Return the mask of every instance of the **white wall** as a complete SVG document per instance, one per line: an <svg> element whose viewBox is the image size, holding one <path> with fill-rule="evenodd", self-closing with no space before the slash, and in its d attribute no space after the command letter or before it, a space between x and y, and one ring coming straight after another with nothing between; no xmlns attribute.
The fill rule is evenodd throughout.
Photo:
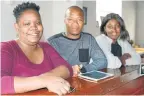
<svg viewBox="0 0 144 96"><path fill-rule="evenodd" d="M130 39L135 40L135 32L136 28L135 30L136 20L136 1L123 1L122 4L122 16L125 22L126 28L129 33L130 37Z"/></svg>
<svg viewBox="0 0 144 96"><path fill-rule="evenodd" d="M137 11L136 12L137 16L136 17L136 34L135 32L136 39L136 43L140 45L142 47L144 47L144 1L138 1L136 7Z"/></svg>
<svg viewBox="0 0 144 96"><path fill-rule="evenodd" d="M10 40L16 38L16 33L14 28L14 24L15 20L13 14L13 10L14 6L8 4L10 3L7 2L1 1L1 41L5 41Z"/></svg>
<svg viewBox="0 0 144 96"><path fill-rule="evenodd" d="M88 24L84 25L84 30L82 31L90 33L94 36L96 36L100 34L99 28L96 27L96 1L83 1L83 6L87 7L87 23Z"/></svg>
<svg viewBox="0 0 144 96"><path fill-rule="evenodd" d="M144 27L144 18L143 20L144 14L144 1L123 1L122 4L122 16L125 22L127 30L128 30L129 34L131 39L134 40L137 45L140 45L140 47L144 47L144 31L143 33Z"/></svg>

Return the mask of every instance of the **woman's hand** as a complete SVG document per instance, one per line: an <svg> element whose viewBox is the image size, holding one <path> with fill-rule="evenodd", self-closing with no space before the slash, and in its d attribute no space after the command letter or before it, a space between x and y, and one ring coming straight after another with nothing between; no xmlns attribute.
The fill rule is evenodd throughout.
<svg viewBox="0 0 144 96"><path fill-rule="evenodd" d="M120 58L121 61L124 66L126 63L126 59L132 58L130 57L132 56L128 53L124 53Z"/></svg>
<svg viewBox="0 0 144 96"><path fill-rule="evenodd" d="M56 93L60 96L69 92L70 88L70 84L65 80L60 77L54 76L48 76L44 74L43 74L39 76L40 79L44 87L45 87L51 92L52 92Z"/></svg>

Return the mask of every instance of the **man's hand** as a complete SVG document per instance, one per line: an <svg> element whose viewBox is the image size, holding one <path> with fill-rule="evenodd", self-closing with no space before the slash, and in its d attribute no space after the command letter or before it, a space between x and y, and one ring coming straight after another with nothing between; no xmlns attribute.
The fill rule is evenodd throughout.
<svg viewBox="0 0 144 96"><path fill-rule="evenodd" d="M80 66L78 65L74 65L73 67L72 65L73 73L73 77L77 77L80 72Z"/></svg>

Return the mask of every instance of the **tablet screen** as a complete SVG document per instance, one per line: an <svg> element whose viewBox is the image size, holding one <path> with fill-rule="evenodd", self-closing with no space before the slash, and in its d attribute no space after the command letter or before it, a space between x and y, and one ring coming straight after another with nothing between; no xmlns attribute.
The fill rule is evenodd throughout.
<svg viewBox="0 0 144 96"><path fill-rule="evenodd" d="M89 73L83 74L81 75L86 76L93 78L98 79L108 76L107 75L107 74L96 71L94 71Z"/></svg>
<svg viewBox="0 0 144 96"><path fill-rule="evenodd" d="M99 71L92 71L90 72L82 73L78 76L83 77L89 79L91 78L96 80L103 79L114 75L112 74Z"/></svg>

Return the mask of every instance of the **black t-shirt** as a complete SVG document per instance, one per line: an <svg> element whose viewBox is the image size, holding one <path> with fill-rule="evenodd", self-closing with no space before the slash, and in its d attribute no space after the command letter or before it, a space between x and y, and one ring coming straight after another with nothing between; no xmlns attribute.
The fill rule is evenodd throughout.
<svg viewBox="0 0 144 96"><path fill-rule="evenodd" d="M116 42L113 44L112 42L111 47L111 51L114 56L121 57L122 55L122 49L120 45Z"/></svg>

